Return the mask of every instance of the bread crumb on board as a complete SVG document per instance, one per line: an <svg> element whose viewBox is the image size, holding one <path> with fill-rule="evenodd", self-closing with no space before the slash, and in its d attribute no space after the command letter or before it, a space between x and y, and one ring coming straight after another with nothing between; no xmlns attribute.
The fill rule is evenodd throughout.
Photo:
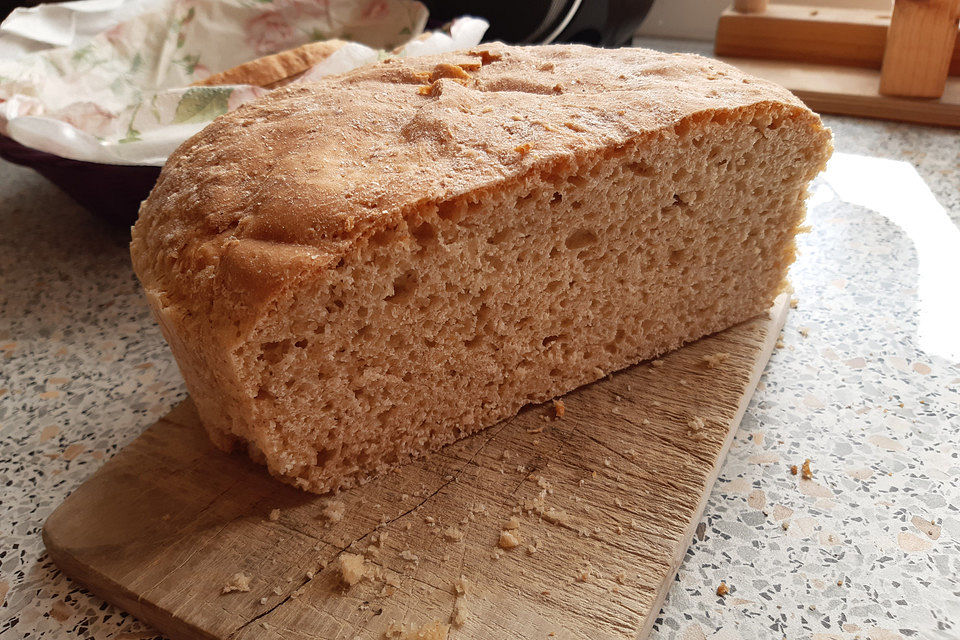
<svg viewBox="0 0 960 640"><path fill-rule="evenodd" d="M454 583L453 588L455 599L454 605L450 621L454 627L459 628L463 626L469 616L469 611L467 607L466 598L469 593L470 586L465 576L461 575L459 579Z"/></svg>
<svg viewBox="0 0 960 640"><path fill-rule="evenodd" d="M721 581L716 590L716 594L721 597L726 596L729 592L728 586L725 581Z"/></svg>
<svg viewBox="0 0 960 640"><path fill-rule="evenodd" d="M418 626L411 623L403 623L391 622L387 630L384 635L387 638L399 640L447 640L450 628L449 624L443 623L437 620Z"/></svg>
<svg viewBox="0 0 960 640"><path fill-rule="evenodd" d="M502 529L505 530L515 530L519 528L520 524L519 520L516 516L512 516L503 524Z"/></svg>
<svg viewBox="0 0 960 640"><path fill-rule="evenodd" d="M662 359L657 359L650 362L651 366L652 366L656 368L662 367L665 363Z"/></svg>
<svg viewBox="0 0 960 640"><path fill-rule="evenodd" d="M363 579L366 575L365 560L364 556L358 554L342 553L339 557L339 567L341 576L341 580L347 587L351 587Z"/></svg>
<svg viewBox="0 0 960 640"><path fill-rule="evenodd" d="M242 572L238 572L233 575L228 583L224 585L221 591L221 594L227 594L233 592L250 592L250 587L251 577Z"/></svg>
<svg viewBox="0 0 960 640"><path fill-rule="evenodd" d="M278 521L280 517L281 512L279 508L275 508L270 511L268 517L269 521L274 522Z"/></svg>
<svg viewBox="0 0 960 640"><path fill-rule="evenodd" d="M687 435L695 439L700 439L704 436L703 432L707 425L705 420L701 417L692 417L687 424Z"/></svg>
<svg viewBox="0 0 960 640"><path fill-rule="evenodd" d="M325 504L321 512L321 516L329 523L338 523L343 520L345 511L345 506L341 501L331 500Z"/></svg>
<svg viewBox="0 0 960 640"><path fill-rule="evenodd" d="M520 545L520 541L514 533L505 530L501 532L498 542L498 545L501 549L508 550L515 548Z"/></svg>
<svg viewBox="0 0 960 640"><path fill-rule="evenodd" d="M458 542L462 540L464 536L462 531L453 527L447 527L443 532L443 537L447 540L453 542Z"/></svg>
<svg viewBox="0 0 960 640"><path fill-rule="evenodd" d="M712 369L719 367L729 359L730 354L725 352L718 352L704 357L703 362L706 367Z"/></svg>
<svg viewBox="0 0 960 640"><path fill-rule="evenodd" d="M565 405L562 399L555 399L553 401L554 419L562 419L565 414Z"/></svg>

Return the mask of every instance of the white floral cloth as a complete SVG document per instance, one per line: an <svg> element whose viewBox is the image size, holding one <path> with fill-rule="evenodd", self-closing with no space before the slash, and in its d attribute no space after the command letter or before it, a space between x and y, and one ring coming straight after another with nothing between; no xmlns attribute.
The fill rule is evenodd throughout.
<svg viewBox="0 0 960 640"><path fill-rule="evenodd" d="M422 33L428 14L423 4L410 0L135 0L137 14L130 18L131 0L83 0L15 11L0 27L0 132L22 144L68 158L112 164L162 165L168 155L182 142L215 117L269 91L249 85L190 87L203 78L247 61L313 41L334 38L354 41L303 76L304 82L371 62ZM463 18L453 24L449 33L435 33L400 50L400 55L432 53L477 45L488 25L482 20Z"/></svg>

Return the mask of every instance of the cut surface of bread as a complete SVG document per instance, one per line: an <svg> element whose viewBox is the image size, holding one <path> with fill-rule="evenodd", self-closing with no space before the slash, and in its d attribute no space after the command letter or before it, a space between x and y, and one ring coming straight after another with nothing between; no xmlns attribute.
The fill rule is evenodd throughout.
<svg viewBox="0 0 960 640"><path fill-rule="evenodd" d="M579 46L517 47L490 45L451 55L387 61L306 87L287 88L220 118L174 153L142 211L131 242L134 264L211 438L224 449L243 443L275 476L318 493L350 486L516 413L524 405L545 400L764 312L782 288L804 212L808 183L822 168L831 150L829 131L788 92L712 60L634 49L602 50Z"/></svg>

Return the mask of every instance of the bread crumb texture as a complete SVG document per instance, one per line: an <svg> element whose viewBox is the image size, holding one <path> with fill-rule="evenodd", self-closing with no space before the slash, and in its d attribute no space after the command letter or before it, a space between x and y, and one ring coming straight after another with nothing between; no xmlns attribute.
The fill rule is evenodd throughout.
<svg viewBox="0 0 960 640"><path fill-rule="evenodd" d="M242 572L238 572L233 575L228 583L224 585L221 591L221 594L227 594L233 592L250 592L250 587L251 577Z"/></svg>
<svg viewBox="0 0 960 640"><path fill-rule="evenodd" d="M463 532L461 530L454 527L448 527L443 531L443 535L446 540L453 542L458 542L462 540L464 536Z"/></svg>
<svg viewBox="0 0 960 640"><path fill-rule="evenodd" d="M133 263L209 435L223 450L241 446L277 476L303 489L322 493L350 486L513 415L526 404L545 402L601 377L752 317L770 307L795 256L794 235L804 216L807 185L830 156L830 135L816 116L785 90L711 59L631 48L599 49L575 45L520 47L492 44L450 54L387 60L310 84L286 86L217 119L171 155L132 232Z"/></svg>
<svg viewBox="0 0 960 640"><path fill-rule="evenodd" d="M729 353L719 352L704 357L703 361L706 366L711 369L719 367L729 359L730 355Z"/></svg>
<svg viewBox="0 0 960 640"><path fill-rule="evenodd" d="M500 534L498 542L499 547L505 550L509 550L515 548L521 544L519 539L514 532L503 530Z"/></svg>
<svg viewBox="0 0 960 640"><path fill-rule="evenodd" d="M462 575L454 584L453 588L455 600L450 622L454 627L459 628L465 624L469 616L469 612L466 600L470 590L470 582Z"/></svg>
<svg viewBox="0 0 960 640"><path fill-rule="evenodd" d="M418 626L412 623L405 623L391 622L385 634L385 638L400 640L447 640L450 628L449 624L438 621L431 621Z"/></svg>
<svg viewBox="0 0 960 640"><path fill-rule="evenodd" d="M565 414L565 405L563 399L554 399L553 402L554 415L555 419L562 419Z"/></svg>
<svg viewBox="0 0 960 640"><path fill-rule="evenodd" d="M359 554L343 553L338 558L341 580L346 587L351 587L362 580L366 576L365 557Z"/></svg>
<svg viewBox="0 0 960 640"><path fill-rule="evenodd" d="M322 507L321 516L330 524L335 524L340 522L343 520L345 512L345 506L343 502L335 500L330 500Z"/></svg>

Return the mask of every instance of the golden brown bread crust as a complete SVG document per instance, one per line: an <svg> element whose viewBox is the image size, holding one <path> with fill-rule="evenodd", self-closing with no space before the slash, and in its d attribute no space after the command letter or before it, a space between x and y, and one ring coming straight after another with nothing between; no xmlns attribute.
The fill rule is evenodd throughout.
<svg viewBox="0 0 960 640"><path fill-rule="evenodd" d="M344 45L345 41L333 39L303 45L299 47L250 61L219 73L214 74L201 81L193 83L197 86L207 86L237 84L246 84L269 88L279 87L295 79L315 65L327 58Z"/></svg>
<svg viewBox="0 0 960 640"><path fill-rule="evenodd" d="M334 263L354 243L391 224L417 206L493 186L571 155L620 144L687 119L708 118L715 112L770 102L809 120L810 127L820 127L819 119L783 87L749 76L728 65L695 55L662 53L644 49L599 49L577 45L519 47L491 44L454 54L390 60L308 85L284 88L223 116L181 146L168 161L133 230L132 253L135 269L147 290L186 312L206 313L219 307L229 311L230 325L248 326L280 288ZM218 310L215 319L228 317Z"/></svg>

